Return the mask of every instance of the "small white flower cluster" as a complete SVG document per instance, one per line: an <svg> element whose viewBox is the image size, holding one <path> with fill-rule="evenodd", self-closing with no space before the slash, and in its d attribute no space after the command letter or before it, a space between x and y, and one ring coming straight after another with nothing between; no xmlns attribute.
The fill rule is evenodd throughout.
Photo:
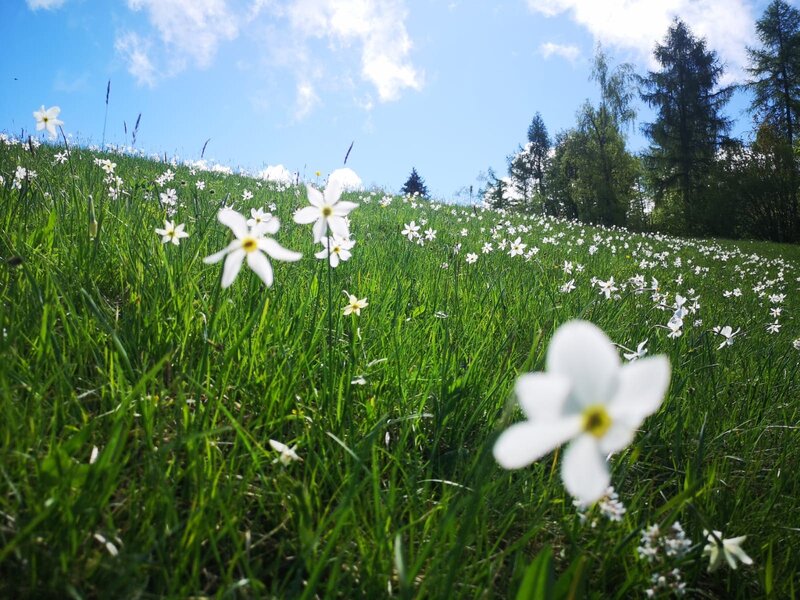
<svg viewBox="0 0 800 600"><path fill-rule="evenodd" d="M693 543L687 537L680 523L676 521L667 531L662 531L659 526L655 524L643 530L640 541L640 545L637 549L639 556L649 562L663 562L665 558L678 559L685 557Z"/></svg>
<svg viewBox="0 0 800 600"><path fill-rule="evenodd" d="M667 595L684 596L686 592L686 584L683 580L679 569L675 568L663 574L655 573L651 576L651 587L645 590L645 594L647 598L654 598L663 594Z"/></svg>
<svg viewBox="0 0 800 600"><path fill-rule="evenodd" d="M651 575L651 586L645 590L646 597L651 598L664 594L685 595L686 585L683 581L680 571L677 567L668 568L673 562L681 559L687 555L692 546L692 542L687 537L680 523L676 520L669 529L663 532L657 523L643 530L637 550L639 557L656 566L659 570Z"/></svg>
<svg viewBox="0 0 800 600"><path fill-rule="evenodd" d="M169 188L165 191L160 193L159 196L161 202L164 206L168 215L172 216L176 213L177 207L177 199L178 201L177 191L173 188Z"/></svg>
<svg viewBox="0 0 800 600"><path fill-rule="evenodd" d="M597 501L596 506L602 516L613 522L621 522L627 510L621 501L613 486L609 486L603 496ZM591 505L576 499L572 504L577 508L579 518L582 524L586 524L589 520L587 512ZM595 517L589 524L593 528L597 526L598 521Z"/></svg>
<svg viewBox="0 0 800 600"><path fill-rule="evenodd" d="M162 175L155 179L155 183L160 187L162 187L168 183L174 180L175 174L171 169L167 169Z"/></svg>
<svg viewBox="0 0 800 600"><path fill-rule="evenodd" d="M33 170L29 170L21 166L17 166L12 184L12 187L15 189L22 190L23 182L32 180L37 177L37 173Z"/></svg>

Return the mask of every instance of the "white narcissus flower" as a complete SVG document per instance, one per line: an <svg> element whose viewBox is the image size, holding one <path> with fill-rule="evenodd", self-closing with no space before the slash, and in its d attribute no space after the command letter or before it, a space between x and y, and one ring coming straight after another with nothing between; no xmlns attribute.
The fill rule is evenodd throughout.
<svg viewBox="0 0 800 600"><path fill-rule="evenodd" d="M251 208L251 218L247 220L247 225L251 227L255 227L263 224L274 218L272 214L261 209Z"/></svg>
<svg viewBox="0 0 800 600"><path fill-rule="evenodd" d="M248 265L262 280L268 288L273 284L273 270L267 255L275 260L290 261L298 261L303 254L284 248L273 239L263 235L276 233L280 226L279 220L275 218L249 229L245 217L233 209L226 208L219 211L218 216L219 221L231 229L236 239L221 251L203 259L206 264L214 264L225 258L221 285L224 289L232 285L246 256Z"/></svg>
<svg viewBox="0 0 800 600"><path fill-rule="evenodd" d="M328 184L323 193L307 184L307 193L310 206L299 209L294 215L295 222L299 224L307 224L314 223L313 232L315 242L320 242L328 229L335 235L345 239L349 238L349 229L346 216L359 205L352 202L340 201L342 190L338 182L334 181Z"/></svg>
<svg viewBox="0 0 800 600"><path fill-rule="evenodd" d="M165 220L165 224L163 229L156 228L155 231L158 235L162 236L162 243L168 243L170 242L176 246L180 244L180 240L189 236L189 234L184 231L185 224L175 225L174 221Z"/></svg>
<svg viewBox="0 0 800 600"><path fill-rule="evenodd" d="M631 352L627 352L623 354L624 358L629 361L635 361L639 359L643 358L647 355L648 351L646 345L649 339L645 339L643 342L639 343L636 350Z"/></svg>
<svg viewBox="0 0 800 600"><path fill-rule="evenodd" d="M280 453L280 457L272 462L276 462L280 461L284 466L288 466L291 462L302 461L302 459L296 453L296 446L289 447L287 445L270 438L269 442L270 446L276 451Z"/></svg>
<svg viewBox="0 0 800 600"><path fill-rule="evenodd" d="M721 532L714 530L713 535L706 530L703 533L707 543L703 550L703 555L709 557L709 564L708 571L711 572L717 569L722 563L723 557L730 567L735 570L737 567L736 558L743 564L748 565L754 564L752 559L740 548L747 536L743 536L727 539L723 539Z"/></svg>
<svg viewBox="0 0 800 600"><path fill-rule="evenodd" d="M368 305L366 297L360 300L355 296L346 291L342 292L348 297L348 304L344 307L343 311L343 315L355 314L360 317L360 311Z"/></svg>
<svg viewBox="0 0 800 600"><path fill-rule="evenodd" d="M56 138L56 127L64 124L63 122L57 118L60 113L60 107L54 106L47 109L46 110L42 104L40 111L34 111L33 115L36 120L36 130L39 131L46 129L52 138Z"/></svg>
<svg viewBox="0 0 800 600"><path fill-rule="evenodd" d="M356 242L348 239L343 239L337 236L323 238L321 241L323 249L316 253L315 257L319 259L329 258L331 267L336 268L340 263L340 261L346 261L352 256L350 251Z"/></svg>
<svg viewBox="0 0 800 600"><path fill-rule="evenodd" d="M726 339L718 346L718 350L719 350L727 346L731 346L733 344L735 336L740 333L741 329L739 328L735 331L733 331L731 326L726 325L725 327L715 326L713 329L714 333L722 336Z"/></svg>
<svg viewBox="0 0 800 600"><path fill-rule="evenodd" d="M501 434L494 446L494 455L499 464L506 469L522 468L542 457L557 447L572 440L562 459L562 478L567 491L582 503L589 504L601 498L610 484L610 475L606 460L607 456L626 447L645 418L657 410L662 402L670 381L670 363L666 356L649 357L622 365L614 345L598 327L585 321L571 321L561 326L556 332L548 348L545 373L522 374L517 380L515 390L520 405L528 420L513 425Z"/></svg>

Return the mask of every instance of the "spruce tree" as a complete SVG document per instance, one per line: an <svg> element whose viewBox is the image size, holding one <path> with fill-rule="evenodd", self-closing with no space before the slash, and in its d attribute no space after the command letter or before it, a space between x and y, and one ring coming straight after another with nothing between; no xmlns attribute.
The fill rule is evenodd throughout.
<svg viewBox="0 0 800 600"><path fill-rule="evenodd" d="M421 197L428 198L428 191L423 179L420 177L415 168L412 168L412 171L408 178L401 189L401 194L406 195L412 195L416 194Z"/></svg>
<svg viewBox="0 0 800 600"><path fill-rule="evenodd" d="M798 128L800 121L800 12L783 0L773 0L756 24L756 28L761 47L756 49L748 48L750 63L749 71L752 78L748 85L754 94L750 109L762 120L761 132L766 131L764 127L777 134L776 144L785 143L786 149L775 149L779 154L791 156L793 145L799 139ZM800 224L798 217L798 165L797 159L782 163L788 171L776 175L785 180L787 185L789 217L791 225L789 239L796 239L800 234ZM774 194L769 197L777 199L782 194Z"/></svg>
<svg viewBox="0 0 800 600"><path fill-rule="evenodd" d="M695 38L687 26L677 18L669 29L663 44L657 44L653 55L661 66L659 71L651 72L642 81L641 99L657 111L657 121L644 125L644 132L651 141L645 160L654 189L656 205L680 222L675 224L679 230L700 233L703 229L702 221L705 210L706 193L718 146L731 123L720 113L732 94L732 88L717 87L724 70L715 52L706 48L705 40Z"/></svg>
<svg viewBox="0 0 800 600"><path fill-rule="evenodd" d="M748 84L754 95L750 108L783 135L791 147L797 137L797 128L800 121L800 12L783 0L773 0L756 24L757 34L761 43L761 48L747 48L751 64L748 70L753 78Z"/></svg>

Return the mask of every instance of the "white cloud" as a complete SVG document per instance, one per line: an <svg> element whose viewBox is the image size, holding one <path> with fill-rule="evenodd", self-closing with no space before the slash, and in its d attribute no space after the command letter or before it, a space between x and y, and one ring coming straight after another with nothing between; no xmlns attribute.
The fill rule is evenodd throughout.
<svg viewBox="0 0 800 600"><path fill-rule="evenodd" d="M562 45L551 42L547 42L540 45L539 50L543 57L547 59L553 56L564 58L570 62L575 63L580 56L580 51L578 47L574 45Z"/></svg>
<svg viewBox="0 0 800 600"><path fill-rule="evenodd" d="M353 43L361 45L361 76L377 88L379 99L384 102L398 99L402 91L409 89L420 90L425 77L411 62L409 57L412 43L405 26L406 11L402 2L398 0L292 0L284 11L294 31L305 37L325 38L335 47L337 43L346 47Z"/></svg>
<svg viewBox="0 0 800 600"><path fill-rule="evenodd" d="M655 67L652 51L657 42L662 42L673 18L677 16L686 22L696 36L706 38L708 48L717 52L727 67L729 81L741 76L747 63L746 46L754 44L753 29L754 17L748 0L727 0L723 2L716 0L598 0L526 0L530 9L548 17L566 14L574 21L588 30L596 40L608 45L636 52L651 68Z"/></svg>
<svg viewBox="0 0 800 600"><path fill-rule="evenodd" d="M155 84L156 76L156 70L150 58L150 42L141 38L135 33L129 32L117 37L115 44L115 50L124 58L127 63L128 72L133 76L139 85L144 85L151 87Z"/></svg>
<svg viewBox="0 0 800 600"><path fill-rule="evenodd" d="M50 10L59 8L65 4L66 0L26 0L28 7L32 10L36 10L41 9Z"/></svg>
<svg viewBox="0 0 800 600"><path fill-rule="evenodd" d="M295 117L296 120L300 120L307 116L319 102L319 98L316 93L313 86L307 82L300 82L297 86L296 100Z"/></svg>
<svg viewBox="0 0 800 600"><path fill-rule="evenodd" d="M152 26L156 29L162 42L172 52L177 52L180 60L187 57L193 60L198 67L205 67L209 65L221 41L234 39L238 33L238 26L236 18L229 10L226 0L128 0L128 7L135 11L144 9Z"/></svg>
<svg viewBox="0 0 800 600"><path fill-rule="evenodd" d="M404 0L125 0L127 7L146 16L150 26L149 32L123 33L115 45L139 83L151 86L160 79L174 75L188 67L204 68L212 63L221 45L240 36L261 41L266 52L262 57L269 69L289 69L294 75L296 90L295 119L303 118L321 104L320 99L324 92L348 90L352 92L359 87L354 69L374 92L376 99L382 102L397 100L404 91L422 89L424 74L411 61L412 42L406 28L407 13ZM355 70L349 63L357 60ZM363 95L362 89L352 95Z"/></svg>

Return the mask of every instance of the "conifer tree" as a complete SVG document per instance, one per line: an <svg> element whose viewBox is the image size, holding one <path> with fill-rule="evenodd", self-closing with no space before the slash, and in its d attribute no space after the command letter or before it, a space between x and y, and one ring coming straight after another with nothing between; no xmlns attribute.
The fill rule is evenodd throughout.
<svg viewBox="0 0 800 600"><path fill-rule="evenodd" d="M416 194L421 197L428 198L428 191L423 179L420 177L415 168L412 168L412 171L408 178L401 189L401 194L406 195L412 195Z"/></svg>
<svg viewBox="0 0 800 600"><path fill-rule="evenodd" d="M773 0L755 25L761 48L748 48L750 63L749 71L752 78L748 85L754 94L750 109L760 118L762 124L759 133L770 131L777 135L773 145L784 143L785 149L776 148L777 154L791 157L793 145L800 137L798 130L800 123L800 12L783 0ZM796 239L800 234L800 225L798 211L798 159L776 163L786 168L787 172L778 174L774 181L785 180L787 187L784 194L770 194L774 200L785 195L788 199L789 239Z"/></svg>
<svg viewBox="0 0 800 600"><path fill-rule="evenodd" d="M644 126L644 132L651 141L645 160L654 189L656 205L678 222L672 224L681 231L702 232L708 180L713 168L717 149L731 123L720 113L732 94L732 88L717 87L724 70L715 52L706 48L705 40L695 38L685 23L677 18L669 29L663 44L657 44L653 54L662 68L642 79L641 99L657 111L657 120Z"/></svg>

